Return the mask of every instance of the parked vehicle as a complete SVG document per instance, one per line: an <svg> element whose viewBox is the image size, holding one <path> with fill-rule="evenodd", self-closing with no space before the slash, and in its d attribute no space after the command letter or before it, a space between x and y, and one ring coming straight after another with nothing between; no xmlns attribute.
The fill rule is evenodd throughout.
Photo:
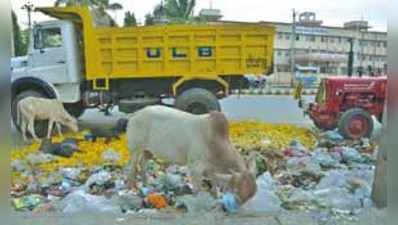
<svg viewBox="0 0 398 225"><path fill-rule="evenodd" d="M272 68L274 27L256 24L192 25L162 25L139 27L110 27L94 24L91 10L86 7L46 7L35 9L58 20L39 23L34 26L27 56L12 60L12 113L15 120L16 103L27 96L34 96L60 99L69 113L76 117L81 116L87 108L100 107L107 105L118 105L122 112L132 112L145 106L160 103L163 97L175 97L175 107L193 113L200 114L215 110L221 110L218 99L228 96L232 89L246 88L248 83L243 74L252 74L256 75L267 74Z"/></svg>
<svg viewBox="0 0 398 225"><path fill-rule="evenodd" d="M306 114L308 114L318 128L325 130L333 130L337 128L340 134L349 139L356 139L364 137L370 137L372 133L374 124L372 116L376 117L381 124L386 96L387 76L373 77L330 77L322 79L316 97L316 101L307 105L301 104L304 108Z"/></svg>
<svg viewBox="0 0 398 225"><path fill-rule="evenodd" d="M319 72L319 67L311 66L299 66L297 65L296 64L294 76L295 75L294 79L295 83L299 83L300 82L303 84L304 88L308 88L315 87L319 84L320 79L319 78L320 73Z"/></svg>

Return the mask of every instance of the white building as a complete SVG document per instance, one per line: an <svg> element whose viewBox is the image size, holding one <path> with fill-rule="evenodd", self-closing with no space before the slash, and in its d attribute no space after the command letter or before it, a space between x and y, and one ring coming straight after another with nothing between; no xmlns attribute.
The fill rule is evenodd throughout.
<svg viewBox="0 0 398 225"><path fill-rule="evenodd" d="M353 67L353 75L357 74L358 69L362 67L365 75L369 73L369 66L372 67L372 71L377 74L385 74L387 70L387 32L369 31L368 21L353 21L345 23L342 27L323 26L321 21L316 19L315 13L310 12L300 13L296 26L296 30L294 38L292 32L293 28L292 23L288 23L268 21L262 21L261 24L272 25L276 27L276 32L274 44L274 74L270 77L272 82L283 84L290 84L292 75L291 70L291 49L294 44L294 65L301 66L313 66L318 67L320 72L319 77L330 75L346 75L348 70L348 57L350 49L349 39L353 40L354 63ZM235 21L219 21L225 23L242 23Z"/></svg>
<svg viewBox="0 0 398 225"><path fill-rule="evenodd" d="M352 37L354 57L353 74L355 75L361 66L365 74L369 74L369 67L375 74L385 74L387 69L387 32L369 31L368 21L353 21L345 23L343 27L322 26L322 21L316 20L314 13L307 12L301 14L296 25L296 34L293 38L293 28L291 23L271 22L263 22L261 23L274 25L276 28L276 33L274 45L274 74L272 77L273 82L283 84L290 83L291 77L291 46L294 46L294 61L295 65L319 67L320 76L335 75L347 75L348 57L350 49L350 43L349 41Z"/></svg>

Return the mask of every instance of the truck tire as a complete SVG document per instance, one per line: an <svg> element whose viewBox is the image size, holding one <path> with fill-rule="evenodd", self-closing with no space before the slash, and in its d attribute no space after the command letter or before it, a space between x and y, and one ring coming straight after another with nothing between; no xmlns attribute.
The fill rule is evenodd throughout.
<svg viewBox="0 0 398 225"><path fill-rule="evenodd" d="M211 92L205 89L199 88L193 88L184 91L177 97L175 103L175 107L181 110L194 114L204 114L208 113L212 111L221 111L221 107L219 102L216 96Z"/></svg>
<svg viewBox="0 0 398 225"><path fill-rule="evenodd" d="M25 98L30 96L35 97L45 98L48 97L39 92L30 90L28 91L24 91L14 97L11 103L11 113L14 125L18 131L22 131L17 123L17 106L18 102ZM47 133L48 125L48 121L35 121L35 127L34 127L36 135L40 138L46 137ZM30 137L30 135L28 132L27 136Z"/></svg>
<svg viewBox="0 0 398 225"><path fill-rule="evenodd" d="M85 112L85 108L80 101L76 103L65 103L64 106L65 110L72 116L76 118L77 118L81 117L84 113Z"/></svg>
<svg viewBox="0 0 398 225"><path fill-rule="evenodd" d="M348 139L359 139L363 137L371 137L373 130L374 123L373 125L373 120L370 114L362 109L358 108L354 108L344 112L339 120L338 125L338 130L340 134L344 137Z"/></svg>

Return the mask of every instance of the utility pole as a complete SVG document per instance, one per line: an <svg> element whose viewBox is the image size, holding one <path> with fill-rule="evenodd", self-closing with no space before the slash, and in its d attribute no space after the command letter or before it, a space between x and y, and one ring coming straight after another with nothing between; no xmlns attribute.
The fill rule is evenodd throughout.
<svg viewBox="0 0 398 225"><path fill-rule="evenodd" d="M34 5L28 1L28 2L24 4L21 8L22 10L26 10L27 11L28 21L28 27L29 31L31 30L32 26L31 18L31 14L34 8Z"/></svg>
<svg viewBox="0 0 398 225"><path fill-rule="evenodd" d="M290 51L290 63L291 75L290 86L293 87L295 74L294 75L295 65L295 61L294 57L295 53L295 49L296 31L296 13L298 13L294 10L296 9L292 9L292 15L293 19L292 24L292 33Z"/></svg>
<svg viewBox="0 0 398 225"><path fill-rule="evenodd" d="M347 67L348 71L347 70L348 74L346 74L350 77L351 77L353 73L353 69L354 53L353 48L354 42L353 38L349 38L348 43L349 41L350 47L348 58L348 63Z"/></svg>

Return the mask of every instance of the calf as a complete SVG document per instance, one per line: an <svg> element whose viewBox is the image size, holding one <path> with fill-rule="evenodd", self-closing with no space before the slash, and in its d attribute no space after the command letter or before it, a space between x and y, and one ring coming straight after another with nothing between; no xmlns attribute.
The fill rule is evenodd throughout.
<svg viewBox="0 0 398 225"><path fill-rule="evenodd" d="M136 179L137 165L141 166L141 176L145 182L145 172L143 169L148 155L154 155L167 161L181 165L187 165L191 173L195 193L201 188L202 179L206 178L210 180L212 184L220 184L235 194L240 204L242 204L251 198L255 193L257 189L255 178L255 162L247 165L245 161L234 148L229 138L229 131L228 122L223 113L217 112L213 112L203 115L194 115L174 109L163 106L149 106L129 116L129 121L127 125L127 135L131 158L130 166L132 171L129 177L130 181Z"/></svg>
<svg viewBox="0 0 398 225"><path fill-rule="evenodd" d="M62 135L61 130L61 124L67 127L76 133L78 130L77 120L73 117L67 113L63 106L63 103L59 101L54 99L50 99L33 97L26 97L18 102L17 109L17 125L19 125L21 129L22 134L25 141L27 140L26 135L27 129L35 140L39 140L34 130L34 120L49 120L48 127L47 138L50 138L52 131L53 126L55 122L59 134Z"/></svg>

